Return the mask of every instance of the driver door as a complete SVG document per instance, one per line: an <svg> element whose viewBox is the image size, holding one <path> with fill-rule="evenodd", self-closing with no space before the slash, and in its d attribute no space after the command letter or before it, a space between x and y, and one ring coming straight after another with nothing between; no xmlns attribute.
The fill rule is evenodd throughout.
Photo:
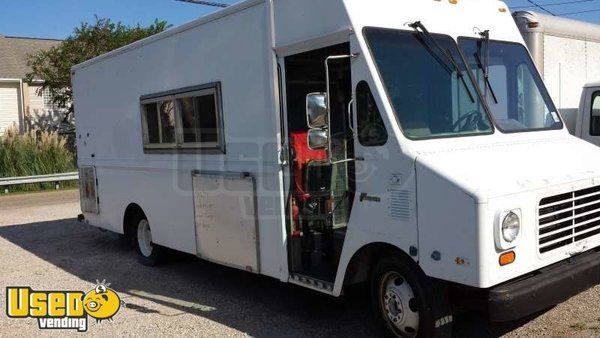
<svg viewBox="0 0 600 338"><path fill-rule="evenodd" d="M416 189L416 184L413 159L403 151L396 136L399 131L397 121L389 104L386 92L383 88L375 68L371 71L368 61L369 56L359 51L369 48L360 48L358 39L354 34L351 38L352 53L360 53L352 61L352 86L353 98L350 109L356 161L352 162L355 168L355 197L341 260L341 264L336 285L336 291L341 285L346 265L356 251L368 244L376 242L392 243L408 253L410 246L417 246Z"/></svg>

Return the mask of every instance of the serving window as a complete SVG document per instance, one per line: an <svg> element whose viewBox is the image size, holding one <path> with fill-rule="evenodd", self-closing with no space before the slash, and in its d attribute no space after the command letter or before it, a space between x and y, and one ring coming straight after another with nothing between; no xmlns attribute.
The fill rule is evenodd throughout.
<svg viewBox="0 0 600 338"><path fill-rule="evenodd" d="M186 88L142 97L141 104L144 146L145 152L162 152L172 150L212 151L221 153L225 153L225 149L220 88L220 84L211 84L203 86Z"/></svg>

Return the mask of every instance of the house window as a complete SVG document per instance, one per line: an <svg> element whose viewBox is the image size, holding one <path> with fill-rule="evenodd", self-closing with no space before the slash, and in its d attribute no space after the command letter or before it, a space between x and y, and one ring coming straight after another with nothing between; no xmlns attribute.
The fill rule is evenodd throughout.
<svg viewBox="0 0 600 338"><path fill-rule="evenodd" d="M220 99L220 84L212 84L205 86L187 88L144 97L141 98L144 133L144 145L147 152L169 150L197 150L216 151L221 153L225 152Z"/></svg>
<svg viewBox="0 0 600 338"><path fill-rule="evenodd" d="M49 88L45 88L42 92L42 96L43 100L44 108L47 111L60 111L61 109L58 105L58 104L53 103L53 98L52 96Z"/></svg>

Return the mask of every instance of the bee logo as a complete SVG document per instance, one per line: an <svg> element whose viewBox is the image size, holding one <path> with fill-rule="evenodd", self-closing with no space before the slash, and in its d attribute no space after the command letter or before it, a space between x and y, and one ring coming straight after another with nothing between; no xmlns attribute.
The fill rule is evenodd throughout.
<svg viewBox="0 0 600 338"><path fill-rule="evenodd" d="M106 320L110 321L125 303L120 298L114 290L109 288L109 283L97 281L97 285L90 291L86 293L79 291L36 291L28 287L6 287L6 310L9 318L37 318L39 329L75 329L79 332L86 332L88 328L88 317L94 318L99 322Z"/></svg>
<svg viewBox="0 0 600 338"><path fill-rule="evenodd" d="M83 300L83 305L87 314L91 317L96 319L99 322L105 320L112 320L112 318L119 310L123 302L115 291L109 288L110 283L101 282L103 283L98 283L95 288L84 295Z"/></svg>

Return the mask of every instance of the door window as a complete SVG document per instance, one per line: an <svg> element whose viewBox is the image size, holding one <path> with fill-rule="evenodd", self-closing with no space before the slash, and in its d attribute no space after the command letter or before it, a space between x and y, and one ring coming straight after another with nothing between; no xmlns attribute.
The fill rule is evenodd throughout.
<svg viewBox="0 0 600 338"><path fill-rule="evenodd" d="M600 90L592 95L591 115L590 124L590 136L600 136Z"/></svg>
<svg viewBox="0 0 600 338"><path fill-rule="evenodd" d="M367 82L362 81L357 85L356 94L358 137L360 144L366 147L373 146L382 146L387 142L388 134L369 86Z"/></svg>

